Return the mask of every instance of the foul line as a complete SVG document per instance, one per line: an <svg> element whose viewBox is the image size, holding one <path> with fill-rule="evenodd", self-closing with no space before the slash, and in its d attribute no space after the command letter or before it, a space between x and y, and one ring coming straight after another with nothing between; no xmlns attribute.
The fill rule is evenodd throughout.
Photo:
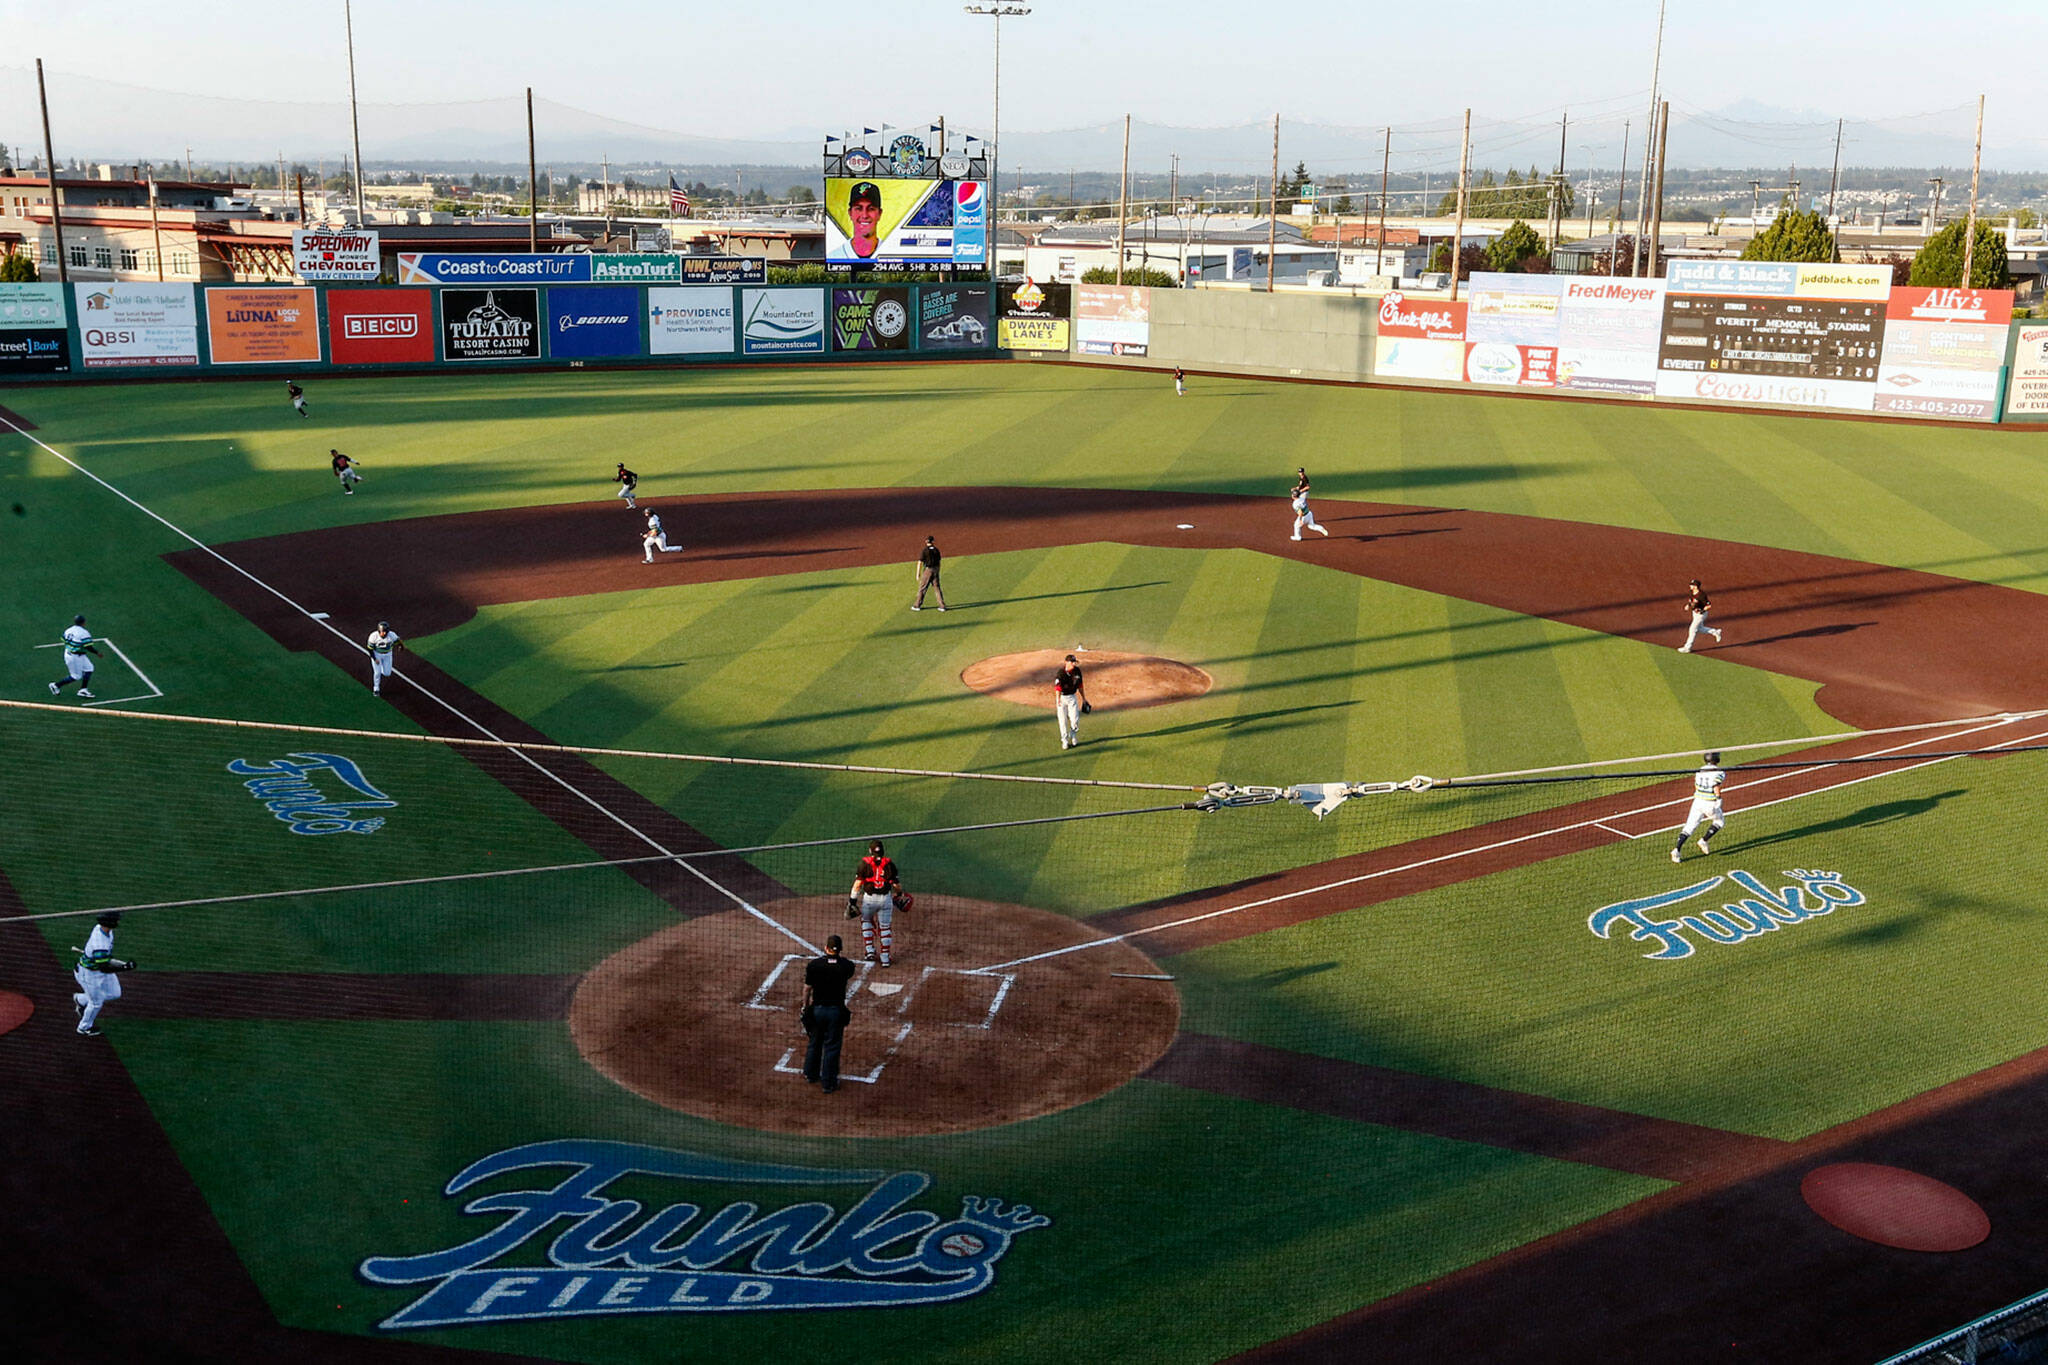
<svg viewBox="0 0 2048 1365"><path fill-rule="evenodd" d="M1565 824L1315 886L1234 905L1158 925L1148 926L974 969L971 974L992 974L1041 960L1118 943L1143 936L1309 896L1590 827L1607 828L1601 822L1645 814L1690 802L1690 795ZM1742 807L1745 811L1830 792L1893 774L1951 761L1957 756L1951 754L1885 772L1866 774L1845 781ZM2002 719L1952 735L1932 736L1874 752L1870 758L1949 738L1959 738L2015 722ZM1821 763L1808 768L1777 774L1730 789L1742 791L1823 769L1832 765ZM1996 748L2025 743L2048 735L2047 731L2007 741Z"/></svg>
<svg viewBox="0 0 2048 1365"><path fill-rule="evenodd" d="M93 642L106 644L121 660L152 691L148 693L116 698L88 700L81 704L90 707L111 706L138 700L158 699L166 695L110 637L95 636ZM64 648L63 642L51 642L34 646L39 649Z"/></svg>
<svg viewBox="0 0 2048 1365"><path fill-rule="evenodd" d="M363 649L323 616L315 613L74 460L0 414L0 423L89 479L229 569L238 574L355 649ZM587 793L514 747L511 751L544 776L664 856L675 860L710 888L815 955L820 950L798 934L690 864ZM423 695L489 739L505 742L502 737L431 690L414 683L404 672L393 669Z"/></svg>

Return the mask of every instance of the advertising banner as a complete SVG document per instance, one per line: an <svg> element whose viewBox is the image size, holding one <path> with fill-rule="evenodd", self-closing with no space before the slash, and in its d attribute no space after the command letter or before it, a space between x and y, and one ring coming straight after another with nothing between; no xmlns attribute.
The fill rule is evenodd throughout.
<svg viewBox="0 0 2048 1365"><path fill-rule="evenodd" d="M826 292L822 289L760 289L742 290L742 352L749 356L819 353L826 351Z"/></svg>
<svg viewBox="0 0 2048 1365"><path fill-rule="evenodd" d="M64 328L68 320L64 297L64 286L59 284L21 283L0 283L0 330Z"/></svg>
<svg viewBox="0 0 2048 1365"><path fill-rule="evenodd" d="M1075 349L1081 353L1138 356L1148 354L1150 289L1145 287L1082 284L1075 287L1073 334Z"/></svg>
<svg viewBox="0 0 2048 1365"><path fill-rule="evenodd" d="M1997 421L2000 383L2013 303L2013 291L1912 288L1890 289L1876 400L1878 412L1978 421Z"/></svg>
<svg viewBox="0 0 2048 1365"><path fill-rule="evenodd" d="M1021 351L1062 352L1069 350L1072 285L1055 283L1041 284L1028 280L1021 283L999 284L996 298L997 316L997 344L1002 348Z"/></svg>
<svg viewBox="0 0 2048 1365"><path fill-rule="evenodd" d="M298 229L293 231L293 257L295 274L303 281L333 281L373 283L380 277L381 263L378 232L372 229L356 230Z"/></svg>
<svg viewBox="0 0 2048 1365"><path fill-rule="evenodd" d="M435 358L433 335L433 294L413 290L388 288L380 289L336 289L327 292L329 358L336 364L412 364L432 362Z"/></svg>
<svg viewBox="0 0 2048 1365"><path fill-rule="evenodd" d="M1398 291L1381 297L1374 348L1374 372L1376 376L1447 381L1462 381L1466 372L1466 331L1469 301L1410 300Z"/></svg>
<svg viewBox="0 0 2048 1365"><path fill-rule="evenodd" d="M402 253L398 255L400 285L440 285L559 284L592 282L592 255L585 253L516 253L480 254Z"/></svg>
<svg viewBox="0 0 2048 1365"><path fill-rule="evenodd" d="M2017 343L2005 408L2007 414L2048 414L2048 325L2026 325L2018 328Z"/></svg>
<svg viewBox="0 0 2048 1365"><path fill-rule="evenodd" d="M640 290L630 287L599 287L550 289L547 296L549 355L559 358L581 358L635 356L641 355Z"/></svg>
<svg viewBox="0 0 2048 1365"><path fill-rule="evenodd" d="M440 293L444 360L460 361L536 359L540 356L539 327L539 290L515 289L446 289Z"/></svg>
<svg viewBox="0 0 2048 1365"><path fill-rule="evenodd" d="M1656 391L1659 397L1704 398L1872 411L1886 321L1885 303L1853 299L1675 294L1667 295Z"/></svg>
<svg viewBox="0 0 2048 1365"><path fill-rule="evenodd" d="M960 350L981 349L991 345L991 290L986 286L952 287L927 286L919 293L919 348L923 350Z"/></svg>
<svg viewBox="0 0 2048 1365"><path fill-rule="evenodd" d="M1481 342L1468 344L1464 378L1473 383L1549 388L1557 385L1558 347L1517 345L1499 342Z"/></svg>
<svg viewBox="0 0 2048 1365"><path fill-rule="evenodd" d="M194 285L186 284L107 284L74 284L74 302L79 318L83 365L87 368L118 366L195 366L199 363Z"/></svg>
<svg viewBox="0 0 2048 1365"><path fill-rule="evenodd" d="M659 284L680 283L682 279L681 257L668 253L609 253L590 255L589 279L592 284Z"/></svg>
<svg viewBox="0 0 2048 1365"><path fill-rule="evenodd" d="M1499 343L1556 347L1560 339L1559 316L1565 278L1560 276L1477 272L1470 277L1466 340L1473 343Z"/></svg>
<svg viewBox="0 0 2048 1365"><path fill-rule="evenodd" d="M1731 295L1770 295L1789 296L1797 292L1799 264L1790 262L1759 262L1721 259L1709 260L1673 259L1666 264L1666 279L1669 292L1673 294L1697 293Z"/></svg>
<svg viewBox="0 0 2048 1365"><path fill-rule="evenodd" d="M872 350L907 350L910 344L910 290L900 287L838 289L832 290L832 347L839 351Z"/></svg>
<svg viewBox="0 0 2048 1365"><path fill-rule="evenodd" d="M766 284L766 262L765 258L716 256L712 257L677 257L681 267L680 281L687 284Z"/></svg>
<svg viewBox="0 0 2048 1365"><path fill-rule="evenodd" d="M825 186L827 261L840 264L918 263L983 265L987 257L987 200L985 183L978 180L922 179L826 179Z"/></svg>
<svg viewBox="0 0 2048 1365"><path fill-rule="evenodd" d="M697 354L732 354L737 348L734 290L724 287L658 287L646 291L649 351L653 355Z"/></svg>
<svg viewBox="0 0 2048 1365"><path fill-rule="evenodd" d="M318 363L321 358L316 289L308 287L209 287L204 291L208 325L209 360L214 364L291 364Z"/></svg>
<svg viewBox="0 0 2048 1365"><path fill-rule="evenodd" d="M1846 265L1845 264L1800 263L1796 295L1815 298L1860 299L1886 301L1893 286L1893 268L1888 265Z"/></svg>
<svg viewBox="0 0 2048 1365"><path fill-rule="evenodd" d="M1662 280L1581 280L1565 277L1559 308L1556 383L1563 389L1647 397L1655 393L1666 287Z"/></svg>
<svg viewBox="0 0 2048 1365"><path fill-rule="evenodd" d="M35 374L68 373L71 367L68 345L68 331L63 328L28 328L19 326L0 329L0 376Z"/></svg>

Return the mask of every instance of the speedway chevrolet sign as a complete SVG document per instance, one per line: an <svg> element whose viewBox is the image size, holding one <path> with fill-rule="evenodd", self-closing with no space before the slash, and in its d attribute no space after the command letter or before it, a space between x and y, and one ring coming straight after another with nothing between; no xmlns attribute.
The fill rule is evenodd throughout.
<svg viewBox="0 0 2048 1365"><path fill-rule="evenodd" d="M371 230L300 229L293 232L294 272L304 281L331 281L374 282L379 278L381 267L378 232Z"/></svg>

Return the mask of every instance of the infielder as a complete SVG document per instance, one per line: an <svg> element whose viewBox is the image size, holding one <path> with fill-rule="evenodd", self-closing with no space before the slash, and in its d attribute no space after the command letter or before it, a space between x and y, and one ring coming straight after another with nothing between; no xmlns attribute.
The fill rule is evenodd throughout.
<svg viewBox="0 0 2048 1365"><path fill-rule="evenodd" d="M1704 765L1693 775L1694 794L1685 820L1670 856L1674 863L1682 862L1682 850L1687 839L1704 820L1709 826L1698 836L1699 853L1710 854L1710 839L1723 829L1725 821L1721 800L1721 791L1727 775L1718 765L1721 755L1716 751L1704 754Z"/></svg>
<svg viewBox="0 0 2048 1365"><path fill-rule="evenodd" d="M849 894L847 916L860 918L865 960L877 961L877 938L879 934L879 962L882 967L891 966L893 945L893 916L898 909L909 911L915 898L901 889L898 871L894 861L885 855L883 841L873 840L859 866Z"/></svg>
<svg viewBox="0 0 2048 1365"><path fill-rule="evenodd" d="M668 545L663 525L655 509L650 508L645 510L646 530L642 539L645 563L653 564L656 549L663 553L682 553L684 547Z"/></svg>
<svg viewBox="0 0 2048 1365"><path fill-rule="evenodd" d="M1711 603L1698 578L1690 580L1685 603L1690 622L1686 641L1679 652L1692 652L1694 642L1698 635L1703 632L1712 636L1717 644L1721 641L1722 631L1705 624Z"/></svg>
<svg viewBox="0 0 2048 1365"><path fill-rule="evenodd" d="M401 643L401 638L391 627L388 621L380 621L376 629L367 638L366 645L372 661L372 674L373 694L380 694L383 680L394 675L394 656Z"/></svg>
<svg viewBox="0 0 2048 1365"><path fill-rule="evenodd" d="M303 390L294 380L286 380L288 396L293 407L302 418L309 416Z"/></svg>
<svg viewBox="0 0 2048 1365"><path fill-rule="evenodd" d="M621 462L617 466L613 481L620 485L616 496L626 501L629 508L637 509L635 494L638 476Z"/></svg>
<svg viewBox="0 0 2048 1365"><path fill-rule="evenodd" d="M134 969L135 963L113 958L113 934L120 921L120 913L110 911L99 916L85 948L81 950L74 969L74 977L81 989L73 994L74 1011L78 1017L77 1034L88 1036L101 1036L96 1021L104 1004L123 995L118 973Z"/></svg>
<svg viewBox="0 0 2048 1365"><path fill-rule="evenodd" d="M1303 528L1312 529L1327 537L1329 531L1318 523L1308 505L1308 495L1311 485L1304 468L1297 467L1297 481L1291 492L1291 502L1295 515L1291 540L1301 541Z"/></svg>
<svg viewBox="0 0 2048 1365"><path fill-rule="evenodd" d="M95 667L91 658L99 655L83 615L76 615L72 625L64 630L62 637L67 678L49 683L49 691L54 695L59 695L64 688L74 683L79 685L78 696L90 700L95 694L89 689Z"/></svg>
<svg viewBox="0 0 2048 1365"><path fill-rule="evenodd" d="M1093 710L1086 697L1083 675L1075 655L1068 654L1052 683L1055 699L1055 711L1060 733L1062 749L1070 749L1078 744L1079 718Z"/></svg>
<svg viewBox="0 0 2048 1365"><path fill-rule="evenodd" d="M345 495L353 495L354 486L362 477L359 472L359 462L335 449L330 449L331 465Z"/></svg>

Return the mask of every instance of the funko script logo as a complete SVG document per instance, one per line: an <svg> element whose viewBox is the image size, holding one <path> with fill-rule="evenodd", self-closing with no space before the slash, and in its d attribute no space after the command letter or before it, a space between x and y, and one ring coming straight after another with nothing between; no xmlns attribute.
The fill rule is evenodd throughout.
<svg viewBox="0 0 2048 1365"><path fill-rule="evenodd" d="M1861 892L1845 884L1838 872L1794 869L1782 873L1797 883L1773 892L1749 872L1738 870L1670 891L1605 906L1589 915L1588 926L1593 935L1605 939L1619 926L1629 926L1631 940L1659 944L1657 950L1642 955L1653 960L1673 960L1692 956L1697 947L1684 936L1689 932L1710 943L1729 945L1844 908L1862 905L1866 899ZM1717 909L1670 919L1654 917L1651 913L1704 895L1727 882L1750 894Z"/></svg>
<svg viewBox="0 0 2048 1365"><path fill-rule="evenodd" d="M357 1273L374 1285L432 1285L423 1295L380 1324L386 1330L615 1314L880 1307L947 1302L980 1293L993 1282L996 1265L1019 1233L1051 1223L1028 1207L968 1195L957 1217L901 1208L932 1183L927 1174L829 1170L757 1163L596 1139L532 1143L484 1157L456 1175L443 1191L449 1197L494 1177L541 1168L568 1168L551 1186L495 1190L463 1205L464 1213L505 1215L494 1229L447 1251L363 1260ZM820 1199L759 1211L752 1200L736 1200L711 1211L709 1203L673 1202L644 1217L640 1200L605 1198L606 1186L630 1175L671 1178L702 1185L869 1186L845 1211ZM505 1263L531 1244L525 1263Z"/></svg>
<svg viewBox="0 0 2048 1365"><path fill-rule="evenodd" d="M356 811L394 808L399 803L370 784L353 760L333 754L302 752L262 765L238 758L226 766L230 773L251 778L243 785L295 834L312 836L342 833L371 834L383 826L384 817L358 818ZM315 784L321 774L329 775L362 799L329 800Z"/></svg>

